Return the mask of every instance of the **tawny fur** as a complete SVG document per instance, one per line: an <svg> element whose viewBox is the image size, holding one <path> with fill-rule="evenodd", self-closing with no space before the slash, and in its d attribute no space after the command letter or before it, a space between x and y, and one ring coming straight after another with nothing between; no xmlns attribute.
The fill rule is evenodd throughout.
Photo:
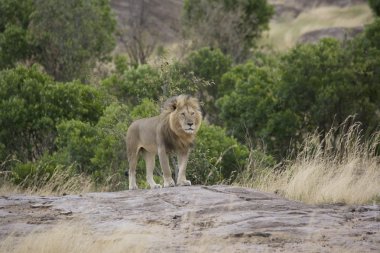
<svg viewBox="0 0 380 253"><path fill-rule="evenodd" d="M172 178L169 163L168 153L172 152L176 153L179 166L179 171L177 181L177 185L191 185L190 181L186 179L186 167L189 154L195 138L196 133L199 129L202 119L199 103L197 99L186 95L180 95L169 99L165 102L160 115L154 117L137 120L132 123L128 129L126 138L128 162L129 162L129 189L137 189L136 178L136 167L139 154L141 154L145 160L147 173L146 178L151 188L159 188L162 186L154 182L153 175L156 154L158 154L161 167L163 172L164 182L164 187L176 186Z"/></svg>

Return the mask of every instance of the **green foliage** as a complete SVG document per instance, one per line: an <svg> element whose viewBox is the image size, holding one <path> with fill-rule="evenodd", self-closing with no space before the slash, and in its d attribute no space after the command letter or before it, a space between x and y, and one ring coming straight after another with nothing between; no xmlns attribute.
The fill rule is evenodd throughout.
<svg viewBox="0 0 380 253"><path fill-rule="evenodd" d="M283 81L279 91L280 96L285 108L289 108L297 113L303 120L303 129L311 131L317 126L321 129L329 129L331 125L334 115L334 111L345 119L348 115L342 115L342 111L346 106L341 99L353 97L351 96L339 96L341 92L347 93L350 92L349 87L343 87L347 76L344 66L347 63L342 61L342 49L338 41L331 39L326 39L315 45L302 45L292 50L289 54L284 57L283 64Z"/></svg>
<svg viewBox="0 0 380 253"><path fill-rule="evenodd" d="M30 22L29 18L33 10L33 4L32 0L0 0L0 69L14 66L17 62L28 58L31 54L31 46L27 38L27 30Z"/></svg>
<svg viewBox="0 0 380 253"><path fill-rule="evenodd" d="M57 145L60 150L66 152L67 158L64 160L70 164L74 162L78 164L81 171L86 172L91 172L91 163L90 159L94 156L95 149L98 143L98 132L96 128L92 126L88 123L77 120L71 120L63 122L57 126L58 132Z"/></svg>
<svg viewBox="0 0 380 253"><path fill-rule="evenodd" d="M42 65L49 74L59 81L70 81L74 79L88 80L88 76L96 61L103 60L115 45L113 34L116 22L113 18L108 0L71 0L62 2L55 0L42 1L20 0L13 1L7 0L1 0L0 5L0 68L13 67L18 61L36 61Z"/></svg>
<svg viewBox="0 0 380 253"><path fill-rule="evenodd" d="M54 0L35 1L35 10L31 18L31 25L30 29L31 39L34 45L38 48L36 54L37 59L44 67L48 73L55 77L56 80L67 81L79 78L86 81L86 76L94 65L96 60L104 58L113 48L115 44L113 34L115 27L115 21L112 16L108 0L70 0L62 2Z"/></svg>
<svg viewBox="0 0 380 253"><path fill-rule="evenodd" d="M208 90L210 94L214 95L216 91L216 87L220 84L222 75L227 72L230 68L232 64L232 59L228 56L223 54L220 49L211 49L206 47L192 52L186 58L184 62L184 70L189 72L193 72L195 76L211 81L216 85L210 86Z"/></svg>
<svg viewBox="0 0 380 253"><path fill-rule="evenodd" d="M275 112L275 107L277 103L277 98L274 92L280 76L278 70L273 69L268 66L259 67L252 62L247 62L246 64L237 66L223 76L221 90L226 94L217 101L220 108L220 117L230 132L240 140L244 142L247 137L257 140L264 138L266 142L271 139L271 134L267 128L268 121L271 119L271 115Z"/></svg>
<svg viewBox="0 0 380 253"><path fill-rule="evenodd" d="M26 30L19 26L11 24L7 24L4 31L0 35L0 69L11 67L17 62L26 58L29 57L30 53L29 46L26 38L27 34L26 35Z"/></svg>
<svg viewBox="0 0 380 253"><path fill-rule="evenodd" d="M116 70L116 73L120 75L126 70L129 68L128 58L126 56L122 55L116 55L114 58L114 62Z"/></svg>
<svg viewBox="0 0 380 253"><path fill-rule="evenodd" d="M124 136L131 121L129 108L125 105L114 103L107 107L96 125L91 125L87 123L76 120L64 121L58 127L58 136L57 141L58 151L55 155L59 163L65 165L75 164L78 171L83 172L92 176L96 183L100 185L112 182L113 186L111 189L123 189L126 185L126 181L124 177L124 172L127 166L126 151L125 149Z"/></svg>
<svg viewBox="0 0 380 253"><path fill-rule="evenodd" d="M93 87L83 85L79 83L56 83L47 75L39 71L37 65L30 68L20 66L14 69L0 71L0 141L4 146L4 156L13 155L18 159L25 162L37 159L45 152L50 152L55 148L54 139L56 135L56 124L65 119L77 119L86 122L97 122L102 113L105 102L105 96Z"/></svg>
<svg viewBox="0 0 380 253"><path fill-rule="evenodd" d="M220 117L230 133L234 134L240 141L244 141L247 134L258 145L263 142L268 151L280 158L286 156L289 150L297 149L305 135L318 129L322 134L327 132L333 124L341 124L349 115L355 115L357 120L361 122L364 131L369 135L378 128L380 120L378 113L380 106L380 79L379 75L380 53L378 46L377 33L379 25L375 23L366 28L365 34L352 41L341 43L333 39L325 39L316 44L308 44L300 45L291 50L281 58L280 64L275 64L271 61L257 62L248 62L244 65L236 66L222 77L222 83L219 89L224 96L217 101L221 111Z"/></svg>
<svg viewBox="0 0 380 253"><path fill-rule="evenodd" d="M377 16L380 16L380 1L378 0L368 0L369 4L373 11Z"/></svg>
<svg viewBox="0 0 380 253"><path fill-rule="evenodd" d="M202 48L192 52L187 56L182 65L183 71L185 73L191 73L196 77L207 82L210 82L210 85L204 85L206 86L198 91L200 99L203 103L204 114L210 122L215 123L218 121L217 118L218 113L217 109L215 105L215 101L219 96L218 92L218 88L221 82L221 78L223 74L227 72L231 68L232 62L231 57L223 54L219 49Z"/></svg>
<svg viewBox="0 0 380 253"><path fill-rule="evenodd" d="M159 108L157 104L151 100L149 99L143 99L141 103L133 108L130 114L130 117L134 120L136 120L142 118L152 117L158 115L159 115Z"/></svg>
<svg viewBox="0 0 380 253"><path fill-rule="evenodd" d="M3 32L5 29L7 24L19 25L21 28L26 29L29 24L29 17L33 10L33 0L1 0L0 3L0 32Z"/></svg>
<svg viewBox="0 0 380 253"><path fill-rule="evenodd" d="M191 181L196 184L214 184L223 180L229 180L237 174L246 164L249 153L248 148L240 143L234 138L227 136L224 129L217 126L202 124L197 136L195 149L192 153L190 157L187 171L188 176Z"/></svg>
<svg viewBox="0 0 380 253"><path fill-rule="evenodd" d="M375 48L378 50L380 50L380 18L377 18L373 23L368 25L365 30L364 37L364 38L370 45L370 46Z"/></svg>
<svg viewBox="0 0 380 253"><path fill-rule="evenodd" d="M273 12L273 8L268 4L266 0L227 0L223 1L207 0L186 0L184 3L182 19L185 31L189 37L195 38L198 37L200 41L200 45L210 45L214 47L219 48L225 53L230 54L235 60L240 61L246 59L249 49L255 45L255 42L263 30L268 29L268 24Z"/></svg>
<svg viewBox="0 0 380 253"><path fill-rule="evenodd" d="M108 91L108 92L116 97L121 101L127 103L131 105L136 105L141 102L143 98L148 98L153 99L157 101L162 90L161 87L160 76L158 70L148 65L140 65L135 68L130 68L126 69L122 72L120 74L116 73L111 76L103 81L103 85Z"/></svg>
<svg viewBox="0 0 380 253"><path fill-rule="evenodd" d="M161 65L161 68L156 68L149 65L139 65L134 68L123 69L124 63L123 65L118 58L116 61L118 68L110 77L103 80L102 85L109 93L117 98L121 102L135 106L139 104L146 98L154 101L158 101L162 102L166 99L173 96L181 94L194 94L210 86L210 82L202 79L194 75L194 72L189 69L186 69L183 64L176 62L170 65L166 62Z"/></svg>
<svg viewBox="0 0 380 253"><path fill-rule="evenodd" d="M311 131L316 128L326 132L332 126L334 122L341 123L350 115L357 115L357 120L363 123L364 128L373 128L380 120L376 113L379 107L379 80L378 73L379 55L379 51L373 48L361 48L360 37L358 41L354 41L345 47L337 41L330 39L323 40L316 45L306 45L300 46L291 51L284 59L282 82L279 92L283 107L292 110L302 121L301 127L303 131ZM372 56L367 57L364 51L372 51Z"/></svg>
<svg viewBox="0 0 380 253"><path fill-rule="evenodd" d="M164 62L161 66L160 71L160 75L162 86L162 94L161 99L162 103L167 98L181 94L199 94L203 90L207 89L211 84L209 80L202 79L195 75L192 70L186 68L184 64L180 62L175 62L171 64Z"/></svg>

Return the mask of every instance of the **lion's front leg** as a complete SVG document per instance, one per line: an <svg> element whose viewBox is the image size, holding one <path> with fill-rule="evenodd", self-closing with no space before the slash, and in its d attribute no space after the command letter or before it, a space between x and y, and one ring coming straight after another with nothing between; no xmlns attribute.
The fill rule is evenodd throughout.
<svg viewBox="0 0 380 253"><path fill-rule="evenodd" d="M175 186L175 183L173 179L172 180L171 172L169 164L169 159L165 149L166 148L160 147L158 149L158 154L161 167L163 172L164 178L164 187L171 187Z"/></svg>
<svg viewBox="0 0 380 253"><path fill-rule="evenodd" d="M179 171L177 181L177 185L184 186L190 186L191 184L191 182L190 181L186 179L186 169L189 155L189 151L185 151L187 152L180 152L177 154L179 165Z"/></svg>

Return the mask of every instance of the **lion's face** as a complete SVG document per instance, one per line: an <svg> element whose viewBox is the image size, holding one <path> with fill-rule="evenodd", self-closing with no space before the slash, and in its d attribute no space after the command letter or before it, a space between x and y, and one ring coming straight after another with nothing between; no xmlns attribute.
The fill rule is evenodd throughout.
<svg viewBox="0 0 380 253"><path fill-rule="evenodd" d="M173 105L173 110L170 115L170 123L171 127L177 134L184 133L190 135L194 135L199 129L201 123L202 117L199 105L198 100L194 98L181 95L176 98Z"/></svg>
<svg viewBox="0 0 380 253"><path fill-rule="evenodd" d="M181 108L183 109L178 110L177 115L180 126L185 133L190 134L195 134L198 129L200 124L199 113L196 109L195 109L188 106L185 108Z"/></svg>

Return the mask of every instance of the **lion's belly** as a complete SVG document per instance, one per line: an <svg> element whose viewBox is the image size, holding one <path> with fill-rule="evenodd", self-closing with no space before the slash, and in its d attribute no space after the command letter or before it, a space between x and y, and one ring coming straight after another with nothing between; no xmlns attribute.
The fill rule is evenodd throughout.
<svg viewBox="0 0 380 253"><path fill-rule="evenodd" d="M146 145L141 145L140 148L142 148L148 152L150 153L157 154L157 145L153 144L144 144Z"/></svg>

